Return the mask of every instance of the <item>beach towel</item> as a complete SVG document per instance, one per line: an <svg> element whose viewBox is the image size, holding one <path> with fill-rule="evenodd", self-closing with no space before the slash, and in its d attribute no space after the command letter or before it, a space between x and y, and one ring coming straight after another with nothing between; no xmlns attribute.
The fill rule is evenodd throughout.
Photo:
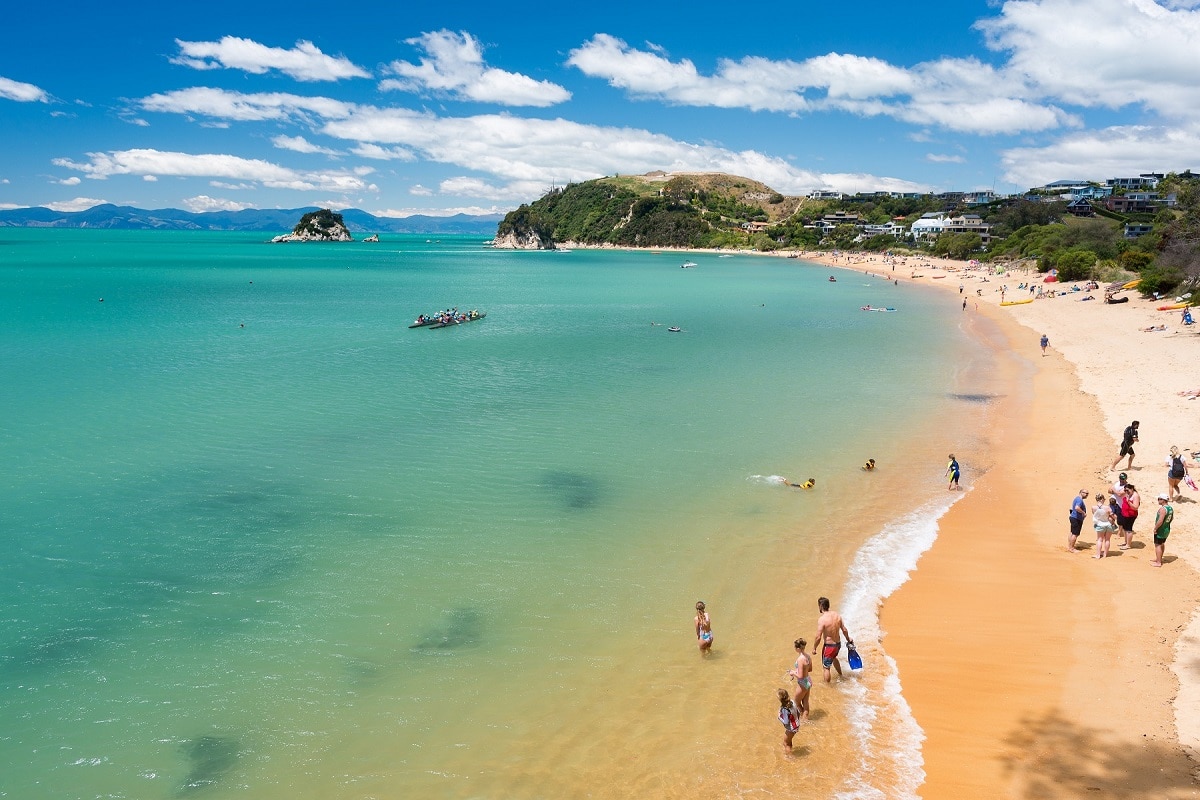
<svg viewBox="0 0 1200 800"><path fill-rule="evenodd" d="M1194 491L1198 489L1197 485L1194 479L1189 475L1184 477L1184 481L1188 487Z"/></svg>

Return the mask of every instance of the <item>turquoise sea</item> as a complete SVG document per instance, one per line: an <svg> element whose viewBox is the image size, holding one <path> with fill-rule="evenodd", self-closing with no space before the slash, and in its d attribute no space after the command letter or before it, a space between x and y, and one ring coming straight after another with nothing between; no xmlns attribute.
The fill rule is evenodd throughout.
<svg viewBox="0 0 1200 800"><path fill-rule="evenodd" d="M678 252L493 252L477 238L385 236L383 243L265 245L267 234L0 229L0 439L5 461L0 483L0 797L22 798L723 797L758 786L794 787L793 796L909 797L920 780L919 739L878 638L875 606L931 539L948 500L941 481L947 447L968 452L988 409L969 393L988 365L986 352L962 326L957 298L875 277L782 259L691 253L692 270ZM791 638L813 635L818 593L836 599L862 646L869 669L838 689L814 688L814 719L793 759L779 753L774 691L792 660ZM451 307L486 311L486 320L443 330L407 329L416 314ZM717 638L712 658L696 654L691 606L708 601ZM778 477L818 479L812 492L780 486ZM862 313L864 304L897 307L896 313ZM868 456L881 464L873 475L858 469Z"/></svg>

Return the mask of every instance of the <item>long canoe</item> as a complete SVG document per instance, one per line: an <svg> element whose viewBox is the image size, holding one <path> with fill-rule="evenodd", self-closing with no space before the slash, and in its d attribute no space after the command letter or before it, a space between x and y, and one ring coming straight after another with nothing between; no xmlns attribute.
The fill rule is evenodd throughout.
<svg viewBox="0 0 1200 800"><path fill-rule="evenodd" d="M1000 306L1011 306L1032 303L1035 298L1029 298L1015 301L1005 301L1000 303Z"/></svg>
<svg viewBox="0 0 1200 800"><path fill-rule="evenodd" d="M480 312L479 314L473 317L468 317L463 319L453 320L449 322L439 322L429 326L432 329L449 327L476 321L486 317L486 312Z"/></svg>
<svg viewBox="0 0 1200 800"><path fill-rule="evenodd" d="M410 329L422 327L431 326L438 324L439 320L437 317L425 318L423 321L416 321L408 326Z"/></svg>
<svg viewBox="0 0 1200 800"><path fill-rule="evenodd" d="M1180 302L1178 303L1164 305L1157 307L1157 310L1162 311L1179 310L1188 307L1189 303L1185 302Z"/></svg>

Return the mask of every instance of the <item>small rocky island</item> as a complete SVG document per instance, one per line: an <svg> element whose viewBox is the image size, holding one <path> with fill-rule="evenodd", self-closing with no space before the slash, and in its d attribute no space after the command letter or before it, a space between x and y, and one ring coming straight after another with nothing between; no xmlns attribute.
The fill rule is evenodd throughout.
<svg viewBox="0 0 1200 800"><path fill-rule="evenodd" d="M335 213L328 209L321 209L303 215L291 234L277 236L270 240L272 243L324 241L349 242L353 240L345 224L341 214Z"/></svg>

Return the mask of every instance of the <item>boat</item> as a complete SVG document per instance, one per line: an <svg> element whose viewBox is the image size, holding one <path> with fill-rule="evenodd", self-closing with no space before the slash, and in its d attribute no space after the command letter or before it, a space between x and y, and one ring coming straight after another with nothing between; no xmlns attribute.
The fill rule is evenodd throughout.
<svg viewBox="0 0 1200 800"><path fill-rule="evenodd" d="M677 326L672 326L668 328L669 333L670 332L681 332L681 328Z"/></svg>
<svg viewBox="0 0 1200 800"><path fill-rule="evenodd" d="M866 306L860 307L860 310L866 311L881 312L893 312L897 310L893 307L875 307L868 305Z"/></svg>
<svg viewBox="0 0 1200 800"><path fill-rule="evenodd" d="M689 260L681 264L681 268L693 268L698 266L698 264Z"/></svg>
<svg viewBox="0 0 1200 800"><path fill-rule="evenodd" d="M1157 307L1157 310L1162 311L1169 311L1182 309L1188 307L1189 303L1187 302L1178 302L1176 303L1164 305Z"/></svg>
<svg viewBox="0 0 1200 800"><path fill-rule="evenodd" d="M828 281L831 282L837 282L837 281L836 277L832 275L828 277Z"/></svg>
<svg viewBox="0 0 1200 800"><path fill-rule="evenodd" d="M445 322L439 321L429 326L431 329L449 327L479 320L486 317L486 312L471 312L468 314L462 315Z"/></svg>
<svg viewBox="0 0 1200 800"><path fill-rule="evenodd" d="M943 279L947 277L947 275L935 275L930 277L932 278L930 279Z"/></svg>
<svg viewBox="0 0 1200 800"><path fill-rule="evenodd" d="M440 322L440 318L436 316L421 315L408 326L410 329L422 327L431 326Z"/></svg>
<svg viewBox="0 0 1200 800"><path fill-rule="evenodd" d="M1026 304L1033 302L1035 298L1030 297L1025 299L1010 301L1004 301L1000 303L1000 306L1010 306Z"/></svg>

